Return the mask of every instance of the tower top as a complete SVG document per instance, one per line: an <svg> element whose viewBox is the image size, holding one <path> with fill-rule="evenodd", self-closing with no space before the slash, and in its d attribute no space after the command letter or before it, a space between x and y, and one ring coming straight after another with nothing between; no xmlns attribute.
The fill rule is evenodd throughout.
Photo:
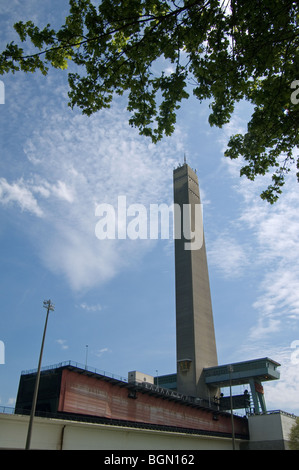
<svg viewBox="0 0 299 470"><path fill-rule="evenodd" d="M190 169L196 174L197 174L197 170L192 168L187 164L186 155L184 152L184 163L182 164L179 163L174 169L174 170L178 170L177 169L185 167L185 166Z"/></svg>
<svg viewBox="0 0 299 470"><path fill-rule="evenodd" d="M197 176L196 169L193 169L186 163L182 164L178 164L178 166L174 168L174 178L180 177L183 175L185 175L189 174L189 175L197 180Z"/></svg>

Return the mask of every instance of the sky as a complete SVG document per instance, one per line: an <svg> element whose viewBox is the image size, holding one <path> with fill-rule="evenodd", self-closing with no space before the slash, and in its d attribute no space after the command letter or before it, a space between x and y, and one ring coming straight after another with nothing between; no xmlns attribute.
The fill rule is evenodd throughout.
<svg viewBox="0 0 299 470"><path fill-rule="evenodd" d="M0 340L6 351L0 365L0 407L14 407L21 371L37 368L46 312L42 302L50 298L56 308L49 316L42 366L48 366L71 360L127 379L128 371L137 370L153 376L174 373L176 368L175 295L173 239L130 239L98 240L95 230L98 219L95 210L99 204L108 203L115 207L119 196L125 196L128 204L171 204L173 196L173 169L185 161L197 171L203 207L204 225L219 365L264 357L268 357L280 363L281 380L264 383L267 410L281 410L299 415L299 217L298 213L299 195L295 171L290 173L279 201L272 206L258 197L270 182L270 177L259 177L253 182L239 176L242 162L225 159L224 153L230 135L245 130L251 111L248 103L239 103L230 123L219 130L208 125L209 103L201 103L193 97L183 102L178 114L176 132L156 145L128 125L125 97L117 98L110 108L88 117L67 106L67 75L65 71L51 70L48 75L19 73L0 76L6 97L0 107ZM69 4L66 0L29 0L25 2L0 0L0 47L17 38L12 26L17 21L31 19L39 24L62 24Z"/></svg>

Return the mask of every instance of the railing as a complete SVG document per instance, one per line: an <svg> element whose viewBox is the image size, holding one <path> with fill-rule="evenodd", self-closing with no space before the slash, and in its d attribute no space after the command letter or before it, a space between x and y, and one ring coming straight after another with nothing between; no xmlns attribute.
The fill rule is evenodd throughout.
<svg viewBox="0 0 299 470"><path fill-rule="evenodd" d="M276 370L276 363L274 364L270 359L266 358L261 358L259 359L236 363L232 363L233 370L232 373L245 372L252 370L266 369ZM230 365L225 365L215 366L204 369L204 373L206 377L214 376L219 375L228 374L228 368Z"/></svg>
<svg viewBox="0 0 299 470"><path fill-rule="evenodd" d="M13 407L4 406L0 406L0 414L15 414L15 408Z"/></svg>
<svg viewBox="0 0 299 470"><path fill-rule="evenodd" d="M294 418L298 418L297 417L295 414L283 411L284 410L271 410L269 411L261 412L257 414L258 416L263 415L281 414L285 416L286 416ZM252 413L252 415L255 415L255 413Z"/></svg>
<svg viewBox="0 0 299 470"><path fill-rule="evenodd" d="M138 389L143 389L157 394L170 399L176 399L180 401L188 403L202 407L207 409L211 409L217 411L221 410L220 409L219 405L212 400L208 400L206 399L189 396L167 388L162 387L158 385L146 382L136 381L130 384Z"/></svg>
<svg viewBox="0 0 299 470"><path fill-rule="evenodd" d="M209 401L204 399L186 396L170 389L165 388L159 385L137 380L134 382L130 382L130 384L134 384L138 387L166 396L180 399L197 405L201 405L206 408L219 409L219 406L214 404L213 401ZM65 361L54 365L47 366L41 367L41 373L46 372L52 370L56 370L63 367L74 367L78 369L97 374L114 379L124 382L128 383L128 379L112 373L105 371L101 370L72 361ZM38 369L31 369L33 370L22 371L20 375L27 375L36 373Z"/></svg>
<svg viewBox="0 0 299 470"><path fill-rule="evenodd" d="M63 367L67 367L68 366L73 367L93 373L97 374L125 382L128 382L127 378L125 378L116 374L109 372L97 369L93 367L86 365L81 364L77 362L71 361L65 361L54 365L46 366L45 366L41 368L41 372L45 372L51 370L55 370ZM29 370L23 371L22 370L21 375L26 375L33 374L37 372L37 369L31 369L33 370Z"/></svg>

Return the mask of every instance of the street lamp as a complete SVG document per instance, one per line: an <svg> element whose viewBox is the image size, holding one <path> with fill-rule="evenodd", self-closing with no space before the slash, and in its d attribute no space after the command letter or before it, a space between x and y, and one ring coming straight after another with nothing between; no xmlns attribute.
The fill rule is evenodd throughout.
<svg viewBox="0 0 299 470"><path fill-rule="evenodd" d="M235 450L235 442L234 423L233 408L232 389L232 379L231 375L233 371L233 367L234 366L230 365L228 367L229 376L230 390L230 400L231 416L232 434L232 440L233 450Z"/></svg>
<svg viewBox="0 0 299 470"><path fill-rule="evenodd" d="M43 307L47 309L46 319L44 329L41 347L37 373L35 385L33 398L30 417L27 436L26 445L26 450L30 449L31 436L32 432L33 421L35 413L37 399L40 377L40 373L43 351L46 332L49 313L50 310L54 312L54 306L51 302L50 300L45 300L43 303Z"/></svg>
<svg viewBox="0 0 299 470"><path fill-rule="evenodd" d="M88 359L88 345L86 345L86 357L85 364L85 368L87 371L87 366L88 362L87 357Z"/></svg>

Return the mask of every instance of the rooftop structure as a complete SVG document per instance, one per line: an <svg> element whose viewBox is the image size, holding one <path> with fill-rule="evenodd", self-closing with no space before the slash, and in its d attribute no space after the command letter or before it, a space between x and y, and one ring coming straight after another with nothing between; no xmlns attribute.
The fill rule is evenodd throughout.
<svg viewBox="0 0 299 470"><path fill-rule="evenodd" d="M39 414L63 419L90 420L96 422L146 428L150 426L175 432L180 431L186 433L231 437L232 430L231 415L210 403L200 399L183 395L175 391L160 387L152 383L152 377L137 373L129 373L129 381L120 380L110 376L101 374L72 362L68 362L41 370L40 387L36 409ZM16 414L30 412L34 387L37 372L30 371L21 375L16 405ZM246 419L239 417L234 417L235 432L238 439L248 439L248 424Z"/></svg>
<svg viewBox="0 0 299 470"><path fill-rule="evenodd" d="M206 383L216 386L223 387L246 384L250 385L255 414L259 414L261 412L267 412L262 382L280 379L280 374L277 369L280 365L280 364L267 357L254 360L245 361L232 364L218 366L216 367L204 368L204 375Z"/></svg>

